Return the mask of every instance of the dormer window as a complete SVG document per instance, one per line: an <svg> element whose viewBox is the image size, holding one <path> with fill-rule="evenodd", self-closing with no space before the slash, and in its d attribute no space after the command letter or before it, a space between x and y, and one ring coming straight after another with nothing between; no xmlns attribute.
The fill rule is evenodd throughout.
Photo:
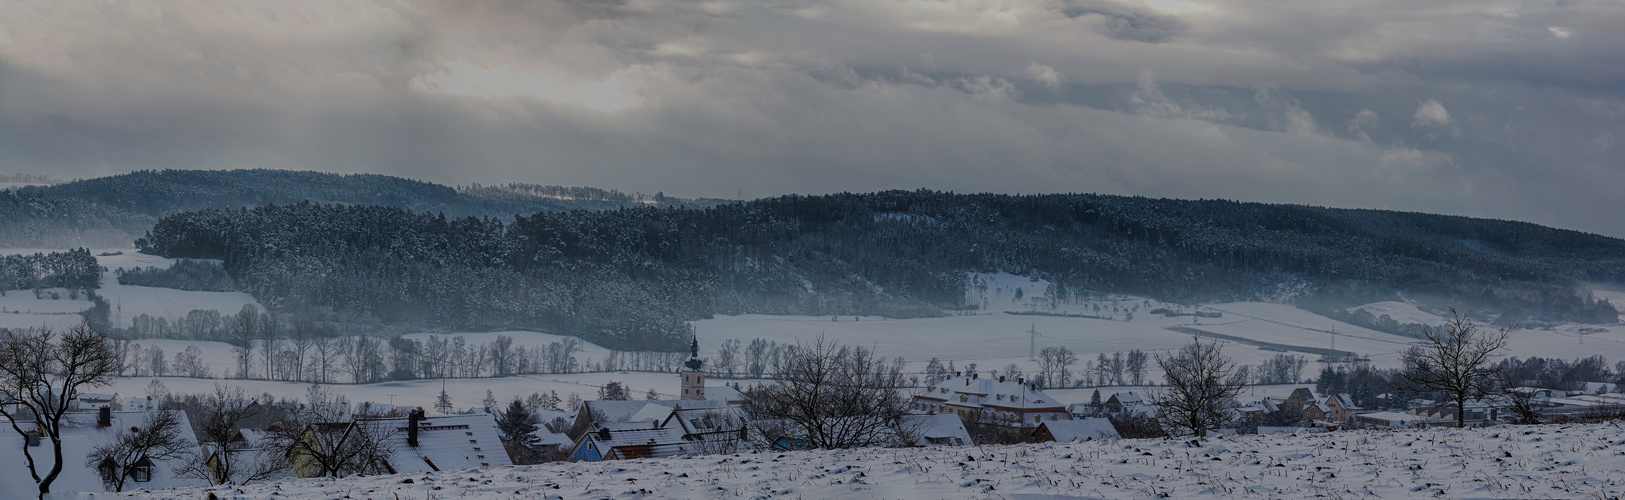
<svg viewBox="0 0 1625 500"><path fill-rule="evenodd" d="M969 401L968 400L968 396L962 394L959 398L960 402L964 403Z"/></svg>
<svg viewBox="0 0 1625 500"><path fill-rule="evenodd" d="M151 481L153 464L150 459L144 457L131 467L130 472L131 478L136 482L147 482Z"/></svg>

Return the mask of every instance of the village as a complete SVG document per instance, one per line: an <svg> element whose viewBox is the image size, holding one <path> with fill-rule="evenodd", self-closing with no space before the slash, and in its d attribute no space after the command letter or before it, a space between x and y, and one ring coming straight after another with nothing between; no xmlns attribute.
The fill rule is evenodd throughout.
<svg viewBox="0 0 1625 500"><path fill-rule="evenodd" d="M354 403L314 385L305 402L267 401L224 390L210 401L212 411L185 411L179 402L91 393L73 394L59 427L64 463L53 492L144 490L353 475L414 474L560 462L595 462L831 448L827 442L790 422L753 413L747 387L709 384L697 343L673 380L679 399L632 399L625 394L582 402L565 417L527 410L520 402L432 415L426 409L371 402ZM861 426L853 417L849 426L856 429L841 448L963 447L994 444L1065 443L1178 436L1162 429L1157 386L1095 395L1089 402L1067 402L1051 396L1031 380L958 371L921 389L903 389L906 412ZM1318 394L1309 386L1266 386L1267 396L1225 407L1225 422L1213 435L1280 434L1306 435L1358 429L1408 431L1457 426L1456 406L1418 398L1390 404L1381 394L1382 408L1362 408L1348 393ZM1588 384L1590 392L1524 387L1466 401L1461 421L1467 426L1606 421L1625 413L1625 395L1610 392L1609 384ZM28 453L0 454L0 475L10 494L25 494L32 485L24 459L47 465L55 452L35 423L20 417L3 439ZM151 438L155 432L168 435L173 443ZM11 406L8 415L26 414Z"/></svg>

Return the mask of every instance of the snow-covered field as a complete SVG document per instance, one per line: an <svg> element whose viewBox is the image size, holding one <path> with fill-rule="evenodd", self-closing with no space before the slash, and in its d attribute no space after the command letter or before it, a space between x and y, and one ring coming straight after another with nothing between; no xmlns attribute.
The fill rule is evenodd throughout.
<svg viewBox="0 0 1625 500"><path fill-rule="evenodd" d="M1019 498L1394 498L1417 497L1474 498L1617 498L1625 494L1625 430L1617 423L1607 424L1401 431L1354 431L1297 435L1242 436L1210 439L1197 444L1184 440L1126 440L1005 446L746 453L736 455L519 466L418 475L291 480L237 487L198 488L129 493L125 497L254 499L287 498L423 499L428 498Z"/></svg>
<svg viewBox="0 0 1625 500"><path fill-rule="evenodd" d="M98 293L105 298L114 309L113 318L121 327L130 327L132 317L142 314L172 320L186 316L191 310L215 310L224 315L237 313L246 304L253 304L256 308L263 309L256 299L247 293L235 292L186 291L164 288L120 285L112 271L121 268L130 269L140 267L169 268L176 260L140 253L132 249L118 250L92 250L96 254L122 251L122 255L97 256L98 263L110 271L103 275Z"/></svg>
<svg viewBox="0 0 1625 500"><path fill-rule="evenodd" d="M882 356L906 358L910 371L921 371L932 357L963 370L972 362L985 374L1014 362L1028 375L1037 373L1037 363L1029 360L1030 330L1037 330L1036 347L1066 346L1079 356L1074 373L1099 355L1139 349L1155 354L1176 349L1190 341L1189 334L1168 329L1185 326L1242 340L1226 340L1226 354L1239 364L1259 364L1281 352L1261 347L1266 344L1350 351L1369 357L1378 367L1394 367L1410 339L1342 323L1286 305L1253 302L1189 306L1162 303L1139 297L1110 295L1055 302L1046 297L1049 283L1011 274L975 274L966 301L979 307L942 318L906 319L756 315L722 316L694 322L704 356L714 359L722 342L733 338L747 344L755 337L790 345L822 337L835 342L872 347ZM670 373L611 373L534 376L447 382L447 387L461 407L473 407L489 388L501 399L548 391L594 397L598 386L610 380L621 381L639 395L650 388L669 395L678 389ZM119 285L109 272L99 293L115 306L114 319L127 326L138 313L177 319L194 309L212 309L228 315L257 300L239 292L197 292ZM1573 358L1601 354L1613 361L1625 359L1625 325L1568 325L1548 330L1519 330L1513 334L1507 355ZM71 300L63 289L60 300L37 300L31 291L11 291L0 299L0 327L69 327L80 320L75 313L91 306L87 300ZM340 387L354 401L388 402L392 393L397 404L429 406L438 390L438 380ZM217 377L233 366L229 346L222 343L169 340L137 340L143 347L160 346L169 357L195 344ZM541 346L564 339L557 335L522 332L432 333L442 337L462 336L469 345L493 342L499 334L513 337L517 346ZM172 265L174 260L123 250L92 250L96 254L122 251L122 255L98 256L99 263L109 269ZM1442 319L1400 301L1362 305L1375 314L1388 314L1403 322L1441 323ZM254 390L291 398L304 394L305 383L233 380ZM166 378L171 391L198 392L210 389L214 381ZM1156 308L1223 313L1221 318L1166 317L1148 312ZM583 363L603 361L609 350L583 341L577 356ZM121 380L112 390L126 397L139 394L149 378ZM1056 394L1069 402L1085 402L1092 388ZM1625 304L1625 292L1597 292L1598 296ZM1004 313L1039 311L1055 315L1014 315ZM1147 380L1161 380L1152 363ZM4 253L30 253L46 250L8 249ZM1069 314L1101 316L1109 319L1056 316ZM407 338L426 339L431 333L412 333ZM1310 376L1319 368L1311 364L1305 375ZM1320 356L1298 352L1313 361Z"/></svg>

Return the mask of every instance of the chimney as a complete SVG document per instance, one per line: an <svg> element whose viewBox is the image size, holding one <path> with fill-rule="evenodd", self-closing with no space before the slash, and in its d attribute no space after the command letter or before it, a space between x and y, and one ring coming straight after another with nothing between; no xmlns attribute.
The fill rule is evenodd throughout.
<svg viewBox="0 0 1625 500"><path fill-rule="evenodd" d="M411 447L417 447L419 444L418 436L419 432L419 420L424 419L424 410L420 407L409 412L407 431L407 444Z"/></svg>
<svg viewBox="0 0 1625 500"><path fill-rule="evenodd" d="M972 375L972 379L979 379L979 373L973 373Z"/></svg>
<svg viewBox="0 0 1625 500"><path fill-rule="evenodd" d="M26 446L40 446L41 442L41 433L36 427L35 429L31 429L25 434L26 440Z"/></svg>
<svg viewBox="0 0 1625 500"><path fill-rule="evenodd" d="M97 425L98 428L106 428L111 426L111 409L107 406L102 406L99 410Z"/></svg>
<svg viewBox="0 0 1625 500"><path fill-rule="evenodd" d="M1018 384L1024 384L1024 377L1022 378L1018 378L1017 380Z"/></svg>
<svg viewBox="0 0 1625 500"><path fill-rule="evenodd" d="M1000 376L998 380L1001 383L1005 382L1006 378L1005 376Z"/></svg>
<svg viewBox="0 0 1625 500"><path fill-rule="evenodd" d="M955 377L962 376L962 372L958 371L957 371L954 373Z"/></svg>
<svg viewBox="0 0 1625 500"><path fill-rule="evenodd" d="M598 435L598 439L601 441L609 441L611 438L610 429L604 428L599 430Z"/></svg>

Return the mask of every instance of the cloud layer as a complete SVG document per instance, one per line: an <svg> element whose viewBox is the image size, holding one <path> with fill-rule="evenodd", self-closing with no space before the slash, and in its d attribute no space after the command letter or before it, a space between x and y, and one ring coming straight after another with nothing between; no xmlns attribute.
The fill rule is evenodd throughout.
<svg viewBox="0 0 1625 500"><path fill-rule="evenodd" d="M1182 0L948 1L821 2L800 0L384 2L326 1L225 4L214 2L0 2L0 169L79 177L147 168L284 168L383 173L457 184L518 181L722 197L926 187L965 192L1094 192L1413 210L1516 219L1625 237L1618 187L1625 184L1625 41L1625 6L1612 2L1291 2Z"/></svg>

